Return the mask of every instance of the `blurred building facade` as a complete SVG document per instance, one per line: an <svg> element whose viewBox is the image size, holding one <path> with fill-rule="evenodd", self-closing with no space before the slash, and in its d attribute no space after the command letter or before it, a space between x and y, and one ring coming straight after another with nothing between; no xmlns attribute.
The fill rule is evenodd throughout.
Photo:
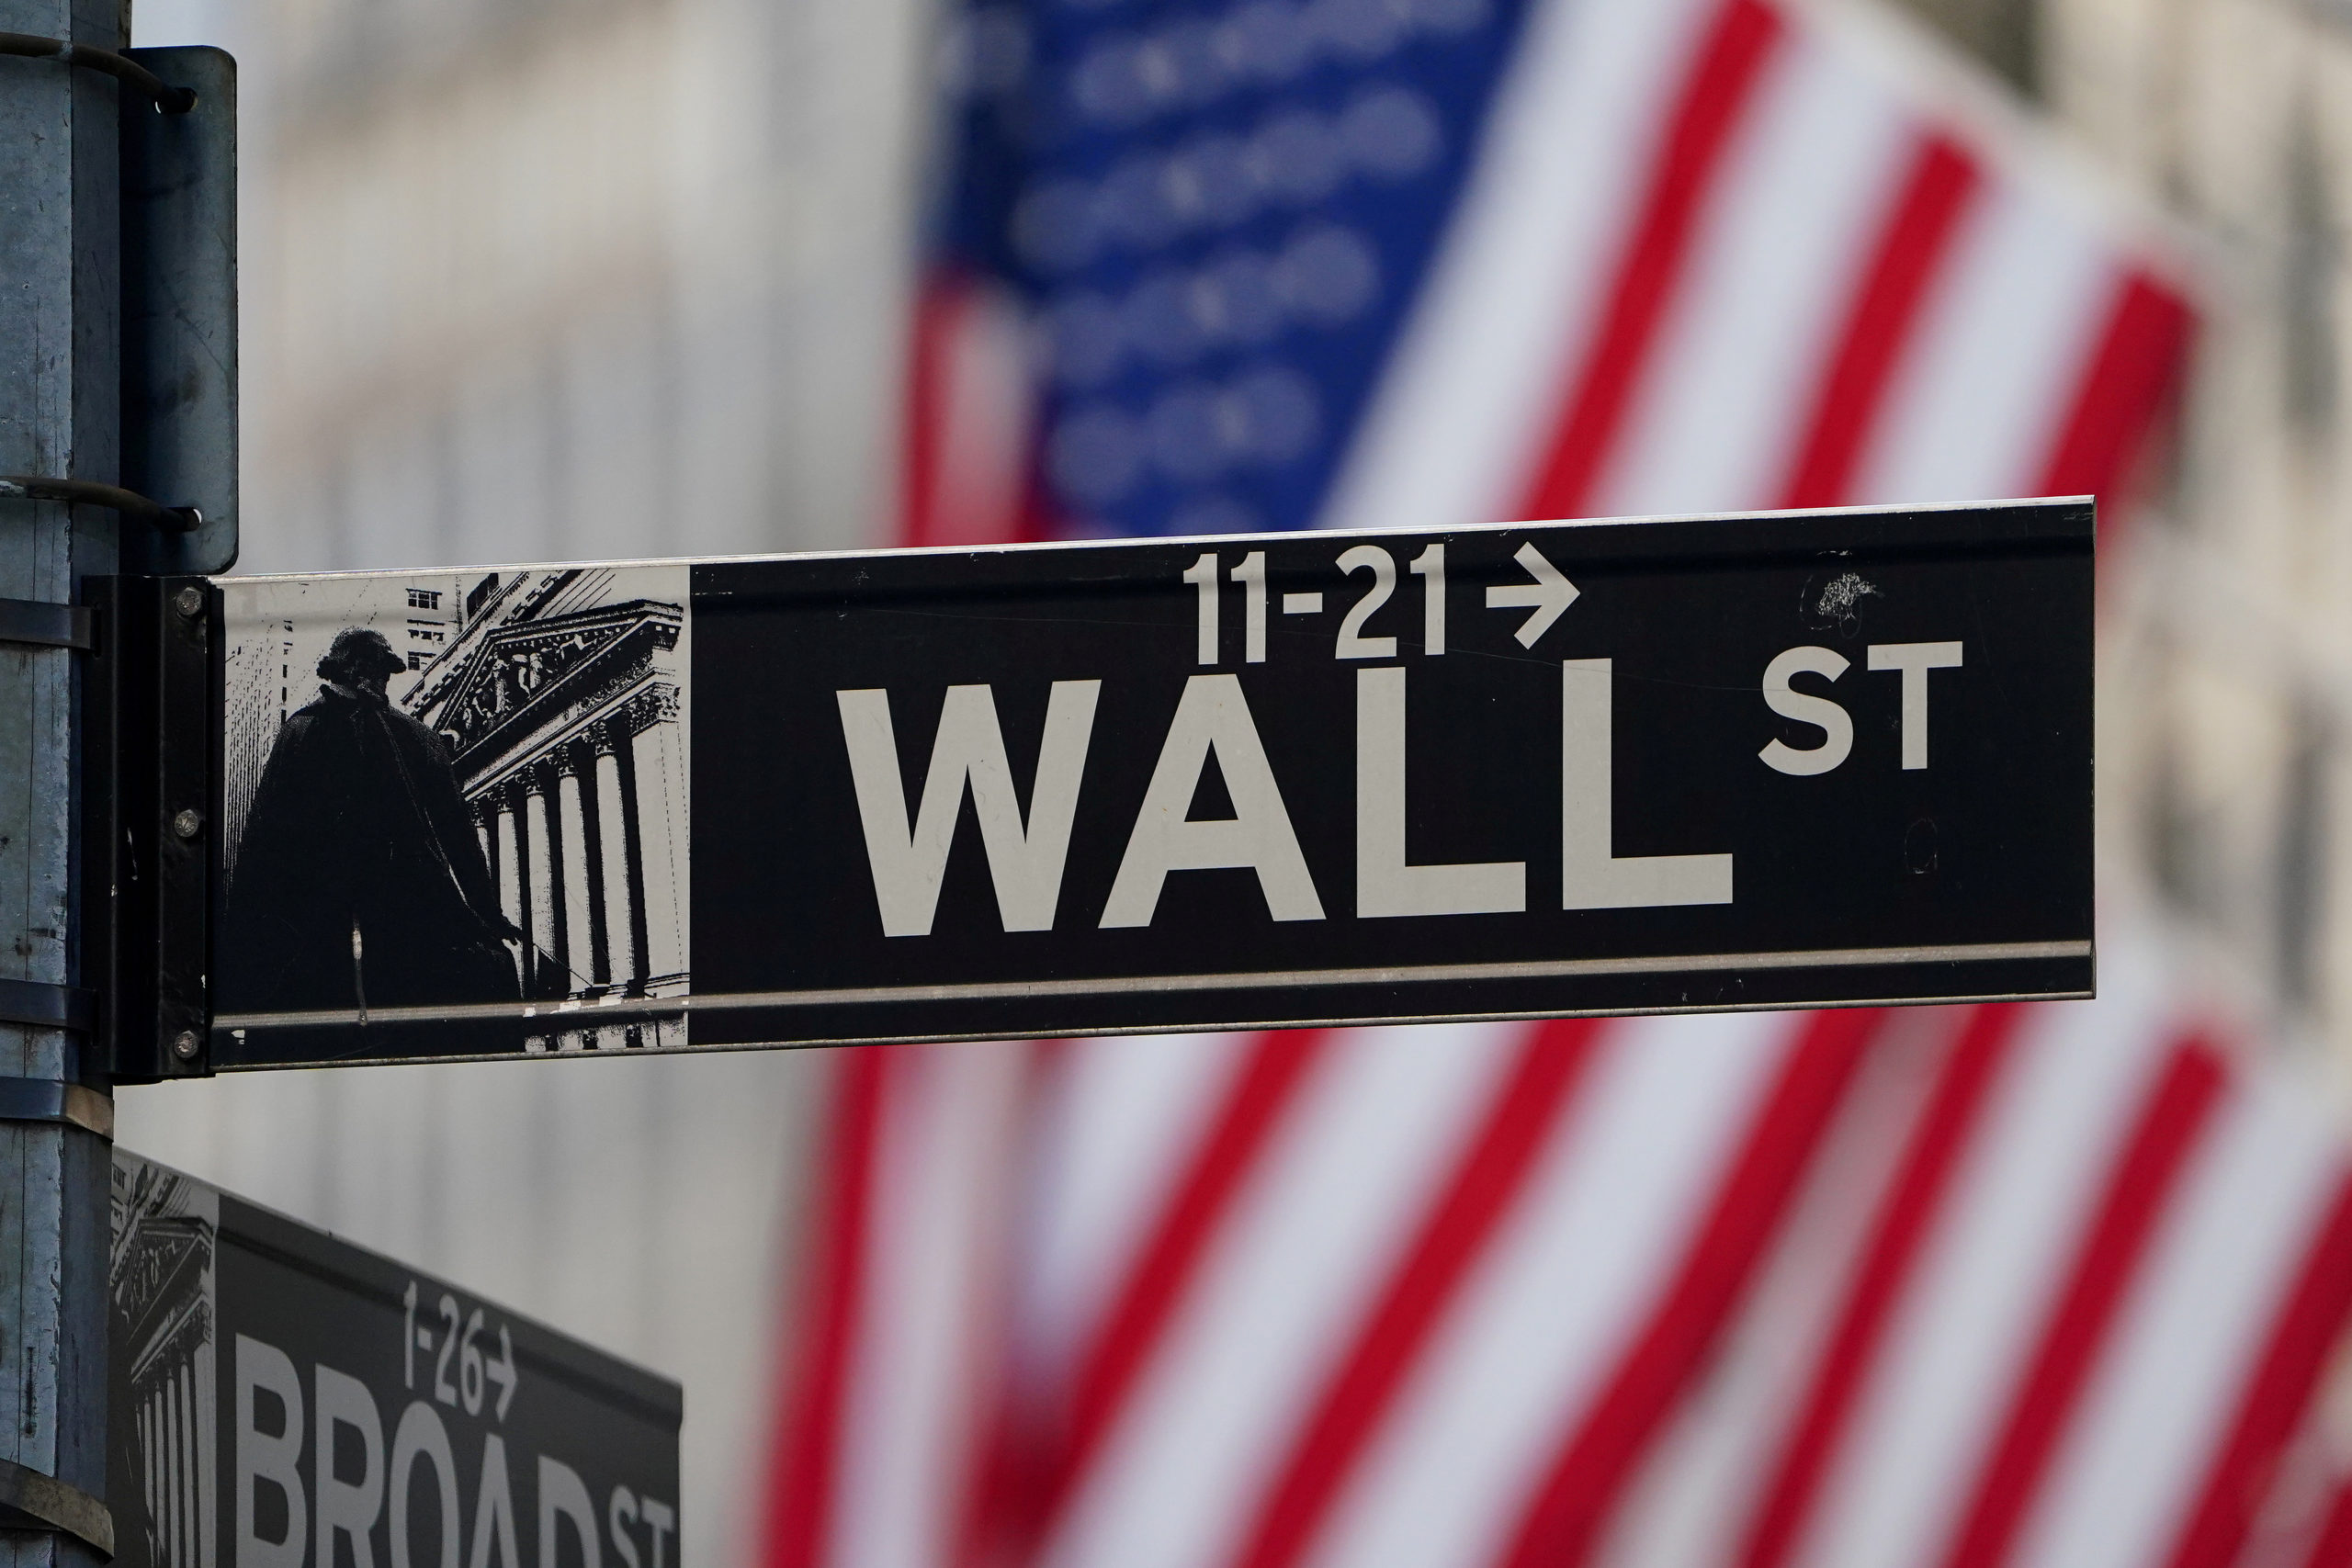
<svg viewBox="0 0 2352 1568"><path fill-rule="evenodd" d="M241 61L244 570L300 571L775 550L864 544L888 508L925 10L919 5L819 0L142 0L134 17L137 41L220 43ZM743 1562L769 1407L778 1271L788 1245L810 1059L781 1054L266 1076L126 1091L120 1105L125 1145L452 1278L684 1381L686 1385L684 1562ZM409 613L411 668L464 664L493 606L466 604L479 570ZM292 638L238 667L271 688L232 748L255 770L280 719L315 694L316 678ZM669 959L607 964L632 980Z"/></svg>
<svg viewBox="0 0 2352 1568"><path fill-rule="evenodd" d="M1901 4L1918 14L2016 87L2030 92L2039 85L2041 72L2041 0L1900 0Z"/></svg>
<svg viewBox="0 0 2352 1568"><path fill-rule="evenodd" d="M214 0L246 66L248 120L247 273L249 570L806 547L859 541L878 508L896 365L885 348L898 333L916 18L911 6L764 6L740 0L503 0L487 6L440 0Z"/></svg>
<svg viewBox="0 0 2352 1568"><path fill-rule="evenodd" d="M2208 279L2206 320L2167 462L2146 479L2152 503L2134 534L2109 540L2105 774L2118 863L2143 873L2165 901L2211 936L2239 992L2270 1012L2286 1034L2324 1048L2341 1078L2352 1055L2352 8L2335 0L2043 0L2036 22L2037 91L2106 169L2178 217Z"/></svg>
<svg viewBox="0 0 2352 1568"><path fill-rule="evenodd" d="M2217 980L2352 1081L2352 6L2342 0L1902 0L2051 113L2101 171L2172 216L2205 285L2199 344L2168 447L2142 479L2137 527L2105 539L2101 823L2110 881L2147 893L2207 937Z"/></svg>

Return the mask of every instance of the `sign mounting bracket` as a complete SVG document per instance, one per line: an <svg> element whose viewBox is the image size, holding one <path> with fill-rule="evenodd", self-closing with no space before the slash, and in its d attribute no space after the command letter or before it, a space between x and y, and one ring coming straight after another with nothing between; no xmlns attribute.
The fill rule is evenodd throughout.
<svg viewBox="0 0 2352 1568"><path fill-rule="evenodd" d="M85 851L96 887L86 937L85 973L96 995L96 1053L117 1082L208 1075L211 889L218 874L206 829L218 814L220 732L209 721L219 685L211 629L218 623L218 590L198 578L112 578L91 583L100 634L89 665Z"/></svg>

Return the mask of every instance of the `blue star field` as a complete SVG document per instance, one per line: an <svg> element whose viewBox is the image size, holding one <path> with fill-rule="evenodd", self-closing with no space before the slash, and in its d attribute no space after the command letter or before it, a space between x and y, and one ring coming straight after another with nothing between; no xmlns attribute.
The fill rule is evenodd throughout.
<svg viewBox="0 0 2352 1568"><path fill-rule="evenodd" d="M1225 5L1115 0L1032 0L968 6L956 16L941 54L950 142L937 209L932 264L998 279L1026 307L1044 388L1037 477L1058 519L1080 535L1152 535L1297 528L1310 525L1423 277L1476 152L1476 139L1523 16L1523 0L1249 0Z"/></svg>

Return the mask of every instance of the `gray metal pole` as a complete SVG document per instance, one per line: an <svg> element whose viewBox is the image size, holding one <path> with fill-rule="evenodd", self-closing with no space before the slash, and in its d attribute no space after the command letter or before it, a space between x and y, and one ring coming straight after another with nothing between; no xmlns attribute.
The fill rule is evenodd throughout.
<svg viewBox="0 0 2352 1568"><path fill-rule="evenodd" d="M118 83L52 60L0 58L0 472L119 482L119 450ZM77 1125L0 1120L0 1458L102 1498L107 1492L106 1349L110 1151L105 1140ZM78 982L75 844L79 652L0 644L0 976L59 986ZM115 518L91 507L0 500L0 597L73 603L82 577L113 570ZM0 0L0 30L50 36L112 51L128 44L130 0ZM83 1061L84 1036L59 1030L0 1023L0 1074L49 1081L94 1081L99 1064ZM66 1533L0 1529L0 1564L97 1566L100 1554Z"/></svg>

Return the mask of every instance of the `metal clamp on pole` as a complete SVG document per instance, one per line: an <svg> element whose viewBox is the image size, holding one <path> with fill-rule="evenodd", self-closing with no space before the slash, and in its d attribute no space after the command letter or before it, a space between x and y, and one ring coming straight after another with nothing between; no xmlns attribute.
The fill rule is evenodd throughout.
<svg viewBox="0 0 2352 1568"><path fill-rule="evenodd" d="M168 506L119 487L97 482L31 476L0 475L0 499L48 501L100 506L168 532L191 532L202 526L202 514L197 508Z"/></svg>
<svg viewBox="0 0 2352 1568"><path fill-rule="evenodd" d="M81 1489L8 1460L0 1459L0 1527L53 1529L76 1537L109 1559L115 1553L115 1530L110 1510L103 1500Z"/></svg>
<svg viewBox="0 0 2352 1568"><path fill-rule="evenodd" d="M110 1141L114 1134L114 1106L110 1097L81 1084L49 1079L0 1077L0 1121L61 1123L77 1126Z"/></svg>
<svg viewBox="0 0 2352 1568"><path fill-rule="evenodd" d="M39 59L58 59L71 66L102 72L150 97L162 113L185 114L194 107L198 100L194 90L167 85L136 62L111 51L52 38L12 32L0 32L0 54Z"/></svg>
<svg viewBox="0 0 2352 1568"><path fill-rule="evenodd" d="M88 1033L96 1028L96 993L82 987L0 977L0 1024L11 1024Z"/></svg>
<svg viewBox="0 0 2352 1568"><path fill-rule="evenodd" d="M87 607L37 601L0 599L0 642L40 647L63 648L89 651L95 648L95 616Z"/></svg>

